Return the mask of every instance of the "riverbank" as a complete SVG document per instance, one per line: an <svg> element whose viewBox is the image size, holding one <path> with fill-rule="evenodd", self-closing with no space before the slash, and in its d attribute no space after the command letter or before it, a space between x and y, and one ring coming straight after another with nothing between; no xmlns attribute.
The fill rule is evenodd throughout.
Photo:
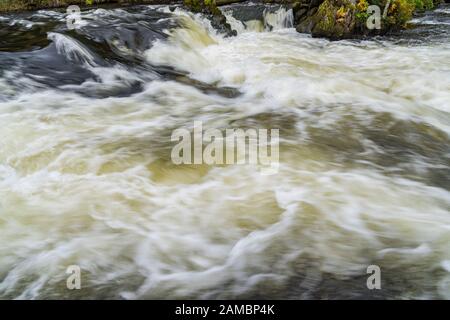
<svg viewBox="0 0 450 320"><path fill-rule="evenodd" d="M299 33L308 33L315 37L323 37L335 40L365 36L372 36L405 29L415 13L433 9L444 0L267 0L259 3L276 3L284 5L293 10L294 25ZM233 3L245 1L241 0L186 0L182 1L162 0L20 0L16 1L10 0L0 0L0 12L8 12L65 7L72 4L77 4L83 8L101 5L113 4L124 6L138 4L183 4L192 11L210 15L210 19L216 29L225 30L228 35L235 35L236 31L231 29L223 14L217 7Z"/></svg>
<svg viewBox="0 0 450 320"><path fill-rule="evenodd" d="M151 4L165 4L182 3L182 1L170 0L0 0L0 12L9 12L26 11L44 9L61 8L66 7L70 5L78 5L83 8L88 7L111 4L122 5Z"/></svg>

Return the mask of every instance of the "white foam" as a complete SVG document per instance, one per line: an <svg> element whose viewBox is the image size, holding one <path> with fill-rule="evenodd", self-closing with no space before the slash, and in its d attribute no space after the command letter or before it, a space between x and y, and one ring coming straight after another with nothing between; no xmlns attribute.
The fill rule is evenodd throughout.
<svg viewBox="0 0 450 320"><path fill-rule="evenodd" d="M96 65L94 56L91 52L78 41L68 36L59 33L49 32L47 37L54 42L58 53L63 55L69 59L69 60L92 66Z"/></svg>
<svg viewBox="0 0 450 320"><path fill-rule="evenodd" d="M292 28L270 32L248 32L226 39L209 29L210 25L196 16L179 13L185 21L185 29L171 30L169 42L157 41L146 54L148 61L186 71L192 77L212 84L236 87L243 95L233 99L211 94L175 81L149 81L141 93L121 98L91 99L72 93L45 89L24 91L15 99L0 103L0 297L35 298L71 296L64 288L67 267L75 263L81 267L87 296L115 298L230 298L287 288L298 275L309 274L309 267L325 278L352 279L365 275L368 264L379 263L387 273L415 274L418 289L432 288L421 296L448 297L450 293L448 269L450 226L450 194L447 190L386 173L381 166L360 167L339 163L318 146L309 148L300 144L310 138L302 130L310 124L303 119L328 110L329 117L316 116L315 129L333 128L342 117L350 114L364 119L366 109L391 114L395 117L426 122L449 133L450 55L445 46L409 48L388 43L362 42L331 42L298 34ZM230 123L263 112L299 117L294 126L301 132L292 140L283 136L293 150L282 150L280 172L274 176L263 176L254 166L196 167L175 166L166 158L171 130L200 121L211 127L226 128ZM92 67L95 59L79 42L65 36L51 34L59 52L86 65L100 76L105 86L117 84L116 77L132 83L137 76L123 68ZM305 295L317 285L304 283ZM403 298L418 296L404 289ZM442 270L431 279L428 270Z"/></svg>

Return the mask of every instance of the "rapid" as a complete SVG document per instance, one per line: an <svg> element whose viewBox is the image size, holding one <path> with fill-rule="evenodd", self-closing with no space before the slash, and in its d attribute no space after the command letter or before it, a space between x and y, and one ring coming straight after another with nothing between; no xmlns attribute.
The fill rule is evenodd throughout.
<svg viewBox="0 0 450 320"><path fill-rule="evenodd" d="M81 12L81 26L73 31L67 28L65 11L48 10L0 16L0 299L34 299L77 298L86 299L255 298L324 299L351 298L450 299L450 5L414 18L412 28L397 34L365 40L330 41L295 32L291 10L275 6L265 6L261 20L242 19L242 12L262 5L248 3L221 7L237 36L229 37L214 29L204 16L187 12L180 7L158 6L108 7ZM280 128L280 166L277 174L263 176L254 165L174 165L170 157L172 131L180 127L192 128L194 121L202 121L205 128ZM67 266L78 265L82 271L82 289L71 291L66 289ZM382 290L367 290L368 265L381 267Z"/></svg>

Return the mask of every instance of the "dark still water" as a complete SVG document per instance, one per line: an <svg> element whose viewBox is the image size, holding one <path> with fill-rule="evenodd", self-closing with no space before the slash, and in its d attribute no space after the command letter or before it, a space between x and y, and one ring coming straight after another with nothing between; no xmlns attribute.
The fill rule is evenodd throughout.
<svg viewBox="0 0 450 320"><path fill-rule="evenodd" d="M213 29L205 17L163 6L97 9L83 12L77 29L68 30L64 11L42 11L0 17L0 298L303 298L450 298L450 5L415 18L412 28L396 35L372 39L332 42L297 33L292 27L292 11L273 7L264 11L262 20L238 19L247 8L237 5L221 8L238 36L227 37ZM175 165L171 160L171 133L179 127L192 127L194 121L202 121L204 128L280 128L280 166L277 174L263 176L256 165ZM71 291L66 288L67 268L73 264L81 268L82 289ZM367 290L367 266L376 265L381 268L381 290Z"/></svg>

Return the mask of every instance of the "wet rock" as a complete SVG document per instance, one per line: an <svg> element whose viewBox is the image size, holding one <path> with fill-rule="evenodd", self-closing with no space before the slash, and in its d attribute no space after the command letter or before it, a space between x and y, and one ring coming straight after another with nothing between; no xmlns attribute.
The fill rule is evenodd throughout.
<svg viewBox="0 0 450 320"><path fill-rule="evenodd" d="M234 36L238 33L230 27L232 26L227 22L226 18L217 6L216 1L214 0L184 0L184 4L187 8L193 12L198 13L202 13L211 21L211 25L217 30L227 36Z"/></svg>
<svg viewBox="0 0 450 320"><path fill-rule="evenodd" d="M297 11L297 16L300 18L306 15L308 11L306 8L302 8Z"/></svg>
<svg viewBox="0 0 450 320"><path fill-rule="evenodd" d="M208 15L209 20L211 21L211 25L217 30L221 33L225 34L228 36L236 36L238 32L232 29L230 24L228 24L225 16L220 12L220 14L212 14Z"/></svg>
<svg viewBox="0 0 450 320"><path fill-rule="evenodd" d="M434 8L441 0L309 0L309 6L305 7L305 0L301 0L293 3L294 19L297 31L303 33L311 33L313 37L323 37L335 40L365 36L383 34L405 28L407 23L412 17L414 11L428 10ZM369 10L369 6L377 5L380 10L380 23L375 27L368 28L367 21L373 18L374 11Z"/></svg>
<svg viewBox="0 0 450 320"><path fill-rule="evenodd" d="M354 3L349 0L325 0L316 11L316 13L312 14L314 24L311 30L312 37L326 37L332 39L350 38L354 33L355 25L355 16Z"/></svg>
<svg viewBox="0 0 450 320"><path fill-rule="evenodd" d="M406 23L411 19L414 12L419 12L435 8L439 3L450 0L263 0L258 4L250 6L241 5L238 10L233 10L233 17L241 21L260 20L266 10L270 10L266 3L276 3L293 8L294 24L298 32L305 33L310 33L315 37L324 37L335 40L340 39L382 34L406 28ZM88 2L84 0L42 0L38 1L28 0L0 0L0 12L23 10L35 10L43 8L63 7L72 4L79 4L80 6L104 4L108 3L131 4L145 3L150 4L176 4L182 2L175 0L93 0ZM236 35L236 31L228 24L225 17L217 6L238 2L243 2L243 0L184 0L184 5L192 11L205 14L214 28L228 36ZM382 14L381 27L369 29L366 23L373 13L367 10L372 5L378 5ZM171 6L171 11L175 7Z"/></svg>
<svg viewBox="0 0 450 320"><path fill-rule="evenodd" d="M268 6L263 4L257 4L250 6L236 4L228 9L232 12L232 16L236 19L242 22L245 22L253 20L262 20L263 18L264 12Z"/></svg>
<svg viewBox="0 0 450 320"><path fill-rule="evenodd" d="M245 4L247 3L241 4L237 3L232 6L226 8L226 10L231 12L232 16L239 21L244 22L255 20L264 21L264 15L269 12L271 13L275 12L280 9L280 5L273 5L262 3L255 3L251 5Z"/></svg>

